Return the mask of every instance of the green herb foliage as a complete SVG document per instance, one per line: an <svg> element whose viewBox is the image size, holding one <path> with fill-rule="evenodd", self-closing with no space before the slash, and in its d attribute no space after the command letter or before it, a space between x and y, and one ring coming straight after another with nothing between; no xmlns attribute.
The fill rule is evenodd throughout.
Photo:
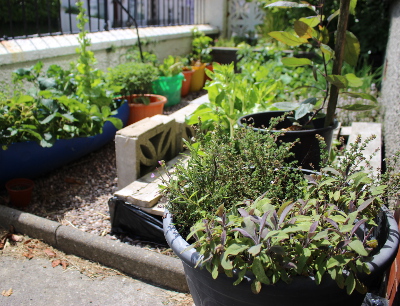
<svg viewBox="0 0 400 306"><path fill-rule="evenodd" d="M193 35L192 44L192 51L190 55L191 60L193 65L197 62L204 63L210 63L212 62L212 58L211 54L212 48L211 49L212 38L209 37L205 35L205 33L196 28L195 27L192 31L192 37Z"/></svg>
<svg viewBox="0 0 400 306"><path fill-rule="evenodd" d="M249 129L238 129L232 138L218 126L211 132L207 133L199 132L195 144L186 143L190 150L190 158L187 165L179 164L168 182L166 191L170 200L168 208L175 217L175 221L184 232L188 233L191 226L198 220L213 213L221 203L229 210L241 201L257 198L267 190L268 196L281 203L290 198L299 196L302 175L300 171L292 168L293 164L287 164L283 161L291 156L290 148L293 144L282 143L278 147L277 140L279 133L273 135L256 133Z"/></svg>
<svg viewBox="0 0 400 306"><path fill-rule="evenodd" d="M235 74L233 64L227 65L220 65L215 62L213 66L214 72L208 70L206 73L213 80L207 84L206 88L208 92L209 102L200 105L194 113L188 118L187 123L192 124L199 123L199 117L201 122L202 128L207 129L212 129L215 122L219 122L227 133L232 136L234 135L236 123L240 116L248 113L256 108L266 109L273 104L269 102L274 98L273 92L276 86L271 79L265 82L256 82L251 78L245 78L240 74Z"/></svg>
<svg viewBox="0 0 400 306"><path fill-rule="evenodd" d="M179 57L174 57L170 55L166 58L165 58L162 64L158 66L160 76L169 77L171 77L177 75L182 72L183 67L183 63L181 61Z"/></svg>
<svg viewBox="0 0 400 306"><path fill-rule="evenodd" d="M109 69L109 73L107 77L108 82L111 84L117 85L121 87L119 93L123 96L128 96L134 94L142 95L152 93L152 82L156 80L159 75L159 70L150 63L130 62L119 64L119 65L113 68ZM149 101L144 100L143 102L147 105Z"/></svg>
<svg viewBox="0 0 400 306"><path fill-rule="evenodd" d="M201 136L196 143L189 146L191 157L186 164L178 166L163 187L169 200L167 208L172 215L176 226L182 235L189 234L187 240L193 242L189 248L194 248L202 255L197 264L207 269L215 279L221 272L233 278L233 285L239 284L248 272L256 276L251 287L254 293L260 292L263 284L274 284L279 281L290 282L295 275L312 276L319 285L324 276L328 275L350 294L355 290L365 293L367 289L358 278L359 273L369 273L367 261L378 244L375 235L376 220L382 204L390 196L398 196L400 181L398 174L389 173L374 176L370 170L369 160L363 156L363 150L374 137L367 138L363 143L360 137L345 152L339 164L325 163L319 173L305 173L284 161L290 154L290 144L276 144L276 136L257 132L250 129L239 129L232 140L218 128L213 132ZM398 159L398 154L388 163L391 172Z"/></svg>

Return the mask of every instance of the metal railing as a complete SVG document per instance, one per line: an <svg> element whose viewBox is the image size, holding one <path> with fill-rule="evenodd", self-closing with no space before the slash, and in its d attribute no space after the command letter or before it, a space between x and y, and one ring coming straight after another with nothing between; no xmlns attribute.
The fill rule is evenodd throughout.
<svg viewBox="0 0 400 306"><path fill-rule="evenodd" d="M87 31L94 32L120 28L129 28L136 23L139 27L154 26L165 26L199 24L204 23L204 0L83 0L88 18ZM9 39L78 33L79 31L76 25L77 8L75 4L76 0L0 0L0 41Z"/></svg>

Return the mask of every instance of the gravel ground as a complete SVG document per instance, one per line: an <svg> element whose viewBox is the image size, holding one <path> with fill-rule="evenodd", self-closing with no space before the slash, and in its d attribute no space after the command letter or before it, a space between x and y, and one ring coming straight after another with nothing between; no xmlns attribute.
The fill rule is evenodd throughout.
<svg viewBox="0 0 400 306"><path fill-rule="evenodd" d="M173 255L165 246L145 242L135 237L120 236L110 235L111 227L108 202L117 188L117 178L114 142L111 142L101 149L50 173L43 177L34 180L35 184L32 201L25 209L26 212L55 221L67 226L72 226L86 232L97 235L119 240L123 242L142 247L168 255ZM166 108L164 114L168 115L187 105L191 101L207 92L203 91L191 93L177 105ZM3 189L0 193L0 204L8 206L8 195Z"/></svg>

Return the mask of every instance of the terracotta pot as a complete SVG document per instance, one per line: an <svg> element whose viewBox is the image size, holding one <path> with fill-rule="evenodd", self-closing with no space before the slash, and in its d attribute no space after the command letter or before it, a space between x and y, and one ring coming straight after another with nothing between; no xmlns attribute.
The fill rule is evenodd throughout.
<svg viewBox="0 0 400 306"><path fill-rule="evenodd" d="M187 95L189 93L192 76L194 72L194 70L190 70L188 71L182 71L182 72L184 76L184 80L182 81L181 96L183 97Z"/></svg>
<svg viewBox="0 0 400 306"><path fill-rule="evenodd" d="M150 104L146 105L141 103L136 103L134 102L136 98L140 97L140 95L132 95L128 97L122 97L128 100L130 111L128 122L128 126L129 125L148 117L151 117L158 114L162 114L164 106L167 102L167 98L163 96L159 95L151 94L145 94L144 96L150 98Z"/></svg>
<svg viewBox="0 0 400 306"><path fill-rule="evenodd" d="M24 178L17 178L11 180L6 183L6 188L8 192L10 199L11 204L18 207L25 207L29 204L31 200L32 192L34 186L34 182L32 180Z"/></svg>

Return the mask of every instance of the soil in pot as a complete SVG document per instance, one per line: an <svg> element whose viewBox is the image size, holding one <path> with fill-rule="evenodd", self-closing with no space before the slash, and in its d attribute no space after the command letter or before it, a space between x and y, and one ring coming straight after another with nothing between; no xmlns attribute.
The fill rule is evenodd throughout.
<svg viewBox="0 0 400 306"><path fill-rule="evenodd" d="M299 130L286 130L284 135L280 136L280 140L286 143L293 142L299 139L299 142L293 147L292 151L295 155L294 159L297 160L299 165L304 169L319 170L321 159L321 153L320 144L315 135L319 135L323 137L325 141L327 150L329 151L331 146L334 129L338 127L338 123L335 119L335 124L325 128L324 125L324 118L321 118L313 120L314 128ZM239 126L250 125L255 130L263 132L271 132L269 133L279 132L292 126L292 122L287 118L278 124L275 128L275 130L267 130L271 119L282 116L286 112L278 111L273 111L269 112L263 112L246 115L238 119Z"/></svg>

